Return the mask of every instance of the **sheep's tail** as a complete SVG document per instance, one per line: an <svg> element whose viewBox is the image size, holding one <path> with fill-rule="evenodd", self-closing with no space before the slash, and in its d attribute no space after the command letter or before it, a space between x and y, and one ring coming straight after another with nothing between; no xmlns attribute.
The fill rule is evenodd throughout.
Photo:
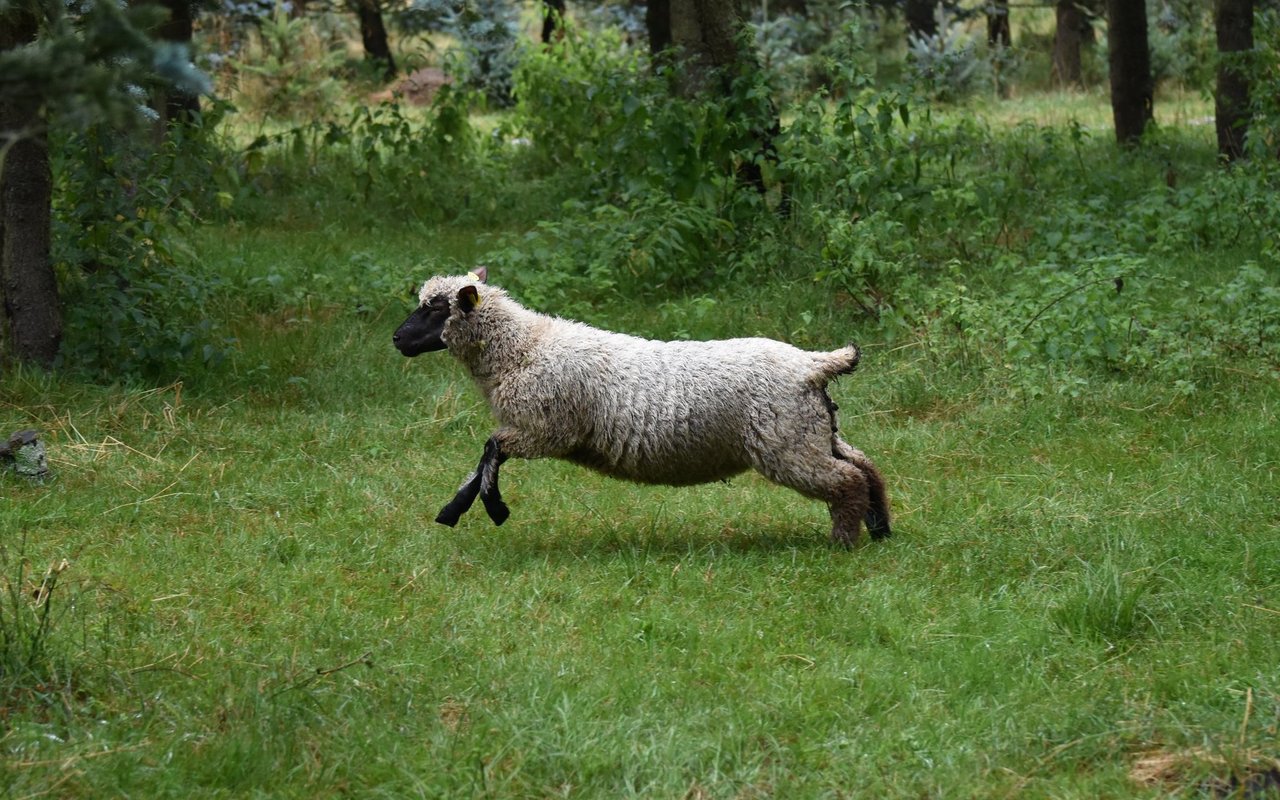
<svg viewBox="0 0 1280 800"><path fill-rule="evenodd" d="M861 349L855 344L851 344L838 350L824 353L813 353L811 380L823 386L837 376L852 373L859 363L861 356Z"/></svg>

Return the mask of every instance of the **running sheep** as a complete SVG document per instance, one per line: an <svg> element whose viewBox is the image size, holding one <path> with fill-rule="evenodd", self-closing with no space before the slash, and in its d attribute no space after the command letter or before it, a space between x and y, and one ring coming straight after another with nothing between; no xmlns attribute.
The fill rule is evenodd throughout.
<svg viewBox="0 0 1280 800"><path fill-rule="evenodd" d="M519 305L501 289L487 284L487 271L482 266L466 276L433 276L421 289L419 306L392 336L395 346L406 357L446 349L466 367L501 425L486 443L480 463L435 520L453 527L479 496L493 523L501 525L510 514L499 492L499 467L509 458L561 458L607 475L636 482L680 486L723 480L752 468L770 480L828 504L833 523L832 539L841 545L855 544L864 520L873 540L891 535L885 480L866 456L840 438L827 384L836 376L854 371L861 353L855 345L820 354L762 337L698 342L651 341L537 313Z"/></svg>

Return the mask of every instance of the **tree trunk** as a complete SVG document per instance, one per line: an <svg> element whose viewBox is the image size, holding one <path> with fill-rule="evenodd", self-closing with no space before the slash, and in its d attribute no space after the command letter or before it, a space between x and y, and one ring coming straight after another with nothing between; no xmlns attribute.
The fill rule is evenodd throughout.
<svg viewBox="0 0 1280 800"><path fill-rule="evenodd" d="M904 15L907 26L908 37L930 37L937 34L937 21L935 15L935 10L938 4L937 0L905 0Z"/></svg>
<svg viewBox="0 0 1280 800"><path fill-rule="evenodd" d="M1074 0L1058 0L1056 7L1056 27L1052 60L1053 84L1059 88L1077 88L1083 84L1082 72L1081 49L1082 40L1087 21L1081 9Z"/></svg>
<svg viewBox="0 0 1280 800"><path fill-rule="evenodd" d="M550 44L561 30L562 20L566 10L566 0L544 0L544 9L543 24L541 34L541 41L544 45Z"/></svg>
<svg viewBox="0 0 1280 800"><path fill-rule="evenodd" d="M185 45L190 48L193 32L193 15L192 0L161 0L161 4L168 12L168 17L157 31L159 38L165 41ZM177 87L171 87L162 92L163 102L156 110L161 114L162 124L173 123L185 124L191 122L200 110L199 96Z"/></svg>
<svg viewBox="0 0 1280 800"><path fill-rule="evenodd" d="M1107 0L1109 32L1109 61L1111 98L1117 141L1125 146L1139 143L1147 123L1153 120L1153 80L1151 70L1145 0Z"/></svg>
<svg viewBox="0 0 1280 800"><path fill-rule="evenodd" d="M1011 46L1011 31L1009 15L1009 0L990 0L987 6L987 43L993 48Z"/></svg>
<svg viewBox="0 0 1280 800"><path fill-rule="evenodd" d="M681 49L683 61L679 90L685 97L710 92L724 97L731 96L735 78L759 70L754 48L743 43L740 37L743 25L736 0L669 0L671 44ZM742 162L737 169L738 180L763 194L767 193L761 162L777 163L778 156L773 142L780 133L779 114L771 101L765 101L763 111L760 106L737 109L751 130L756 147L753 157ZM784 190L778 212L784 215L789 212L789 198Z"/></svg>
<svg viewBox="0 0 1280 800"><path fill-rule="evenodd" d="M1229 162L1245 156L1244 143L1250 119L1249 78L1247 67L1238 60L1254 48L1253 31L1253 0L1217 0L1215 21L1219 60L1215 101L1215 117L1219 154Z"/></svg>
<svg viewBox="0 0 1280 800"><path fill-rule="evenodd" d="M389 46L387 31L383 20L381 6L378 0L354 0L355 9L358 15L364 49L367 58L384 66L383 77L388 82L395 77L398 71Z"/></svg>
<svg viewBox="0 0 1280 800"><path fill-rule="evenodd" d="M0 326L0 355L51 367L61 344L62 322L56 277L50 260L52 176L50 170L47 135L41 115L43 100L37 87L6 84L0 94L0 198L0 311L4 317ZM36 17L23 11L7 11L0 15L0 52L34 42L38 31Z"/></svg>
<svg viewBox="0 0 1280 800"><path fill-rule="evenodd" d="M682 93L689 97L710 89L714 71L732 71L747 54L740 54L736 37L742 24L735 0L669 0L671 44L682 49L684 61Z"/></svg>
<svg viewBox="0 0 1280 800"><path fill-rule="evenodd" d="M646 5L645 18L651 56L656 57L672 45L670 0L650 0Z"/></svg>

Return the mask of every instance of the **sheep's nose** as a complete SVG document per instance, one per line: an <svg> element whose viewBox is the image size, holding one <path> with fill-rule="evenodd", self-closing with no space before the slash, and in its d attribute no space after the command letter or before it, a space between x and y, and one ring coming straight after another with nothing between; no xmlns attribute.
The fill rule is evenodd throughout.
<svg viewBox="0 0 1280 800"><path fill-rule="evenodd" d="M398 344L401 338L399 332L395 332L393 335L393 344Z"/></svg>

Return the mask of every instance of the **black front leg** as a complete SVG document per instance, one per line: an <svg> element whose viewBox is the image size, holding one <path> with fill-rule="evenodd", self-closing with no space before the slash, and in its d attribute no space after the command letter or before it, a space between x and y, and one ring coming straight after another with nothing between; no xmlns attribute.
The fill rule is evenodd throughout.
<svg viewBox="0 0 1280 800"><path fill-rule="evenodd" d="M460 518L473 504L477 496L480 497L488 514L495 525L502 525L511 513L501 497L498 485L499 466L508 458L501 451L495 438L491 437L486 443L483 455L476 469L459 489L455 496L437 515L436 522L452 527L456 525Z"/></svg>
<svg viewBox="0 0 1280 800"><path fill-rule="evenodd" d="M436 522L451 527L455 526L463 513L469 510L480 491L481 477L481 470L477 469L459 489L455 496L439 513L436 518Z"/></svg>
<svg viewBox="0 0 1280 800"><path fill-rule="evenodd" d="M511 513L502 499L499 488L499 468L509 457L502 452L495 438L491 437L486 444L484 456L478 472L481 476L480 498L488 514L495 525L500 526L506 521Z"/></svg>

